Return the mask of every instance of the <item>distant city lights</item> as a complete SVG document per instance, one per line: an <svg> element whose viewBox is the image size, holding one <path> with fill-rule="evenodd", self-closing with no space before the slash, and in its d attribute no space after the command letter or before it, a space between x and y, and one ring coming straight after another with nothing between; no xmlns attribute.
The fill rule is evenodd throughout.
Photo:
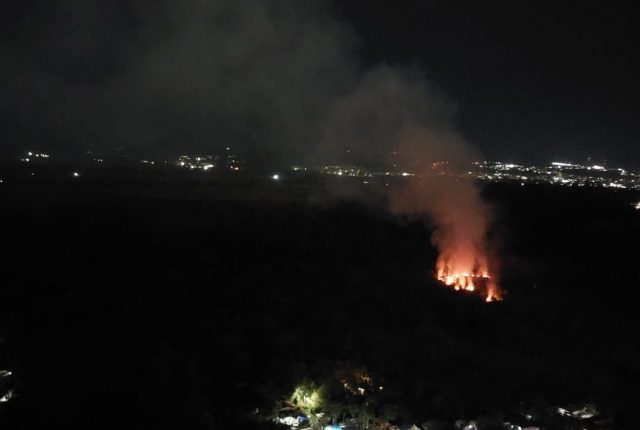
<svg viewBox="0 0 640 430"><path fill-rule="evenodd" d="M175 161L175 165L192 170L201 170L206 171L215 169L235 171L239 171L244 164L242 157L232 152L230 147L226 147L226 152L222 154L215 154L194 156L190 155L182 155Z"/></svg>
<svg viewBox="0 0 640 430"><path fill-rule="evenodd" d="M36 159L46 159L50 158L50 155L46 153L42 153L30 151L27 151L24 157L19 159L21 160L19 161L26 162L30 162L35 160Z"/></svg>
<svg viewBox="0 0 640 430"><path fill-rule="evenodd" d="M609 167L603 163L597 164L590 162L581 164L564 161L554 161L546 165L527 165L511 162L487 161L475 161L462 173L457 173L448 170L448 161L439 161L420 166L418 163L410 170L397 164L381 165L377 168L371 168L355 165L326 165L315 168L294 163L290 169L295 172L312 172L344 178L360 178L360 183L369 185L371 178L380 177L404 179L443 176L464 177L486 182L511 182L516 185L523 186L531 184L548 184L567 187L600 187L615 190L640 190L640 170L631 171L621 168ZM243 150L238 152L235 148L225 147L218 153L206 155L182 155L173 160L155 161L148 159L138 159L139 163L150 166L173 166L190 171L217 172L237 172L246 170L246 163ZM51 154L29 150L24 152L19 161L36 167L51 157ZM41 172L30 167L24 174L34 176L41 176ZM282 179L281 174L275 173L267 177L276 182ZM92 162L103 164L104 158L91 158ZM77 178L81 176L81 172L71 171L72 177ZM384 181L381 185L390 186L390 182Z"/></svg>
<svg viewBox="0 0 640 430"><path fill-rule="evenodd" d="M631 189L640 190L640 172L632 172L619 168L610 168L600 165L583 165L564 162L553 162L548 166L528 166L497 162L482 161L474 163L476 170L467 172L468 176L478 180L494 182L516 182L522 185L527 183L536 184L550 184L573 187L600 187L616 189Z"/></svg>

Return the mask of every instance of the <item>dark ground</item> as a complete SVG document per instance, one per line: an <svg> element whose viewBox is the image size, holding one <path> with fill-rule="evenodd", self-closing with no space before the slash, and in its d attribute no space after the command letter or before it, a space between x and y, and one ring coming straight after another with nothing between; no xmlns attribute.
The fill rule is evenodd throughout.
<svg viewBox="0 0 640 430"><path fill-rule="evenodd" d="M0 312L0 368L13 370L17 397L0 407L0 427L25 429L82 428L242 428L255 407L266 409L304 377L313 377L337 362L358 363L385 381L385 395L416 423L429 417L451 419L518 409L520 402L543 401L551 405L590 401L615 415L619 429L632 420L636 396L629 394L640 385L640 341L635 292L640 286L640 213L628 204L639 196L606 190L580 190L541 186L488 185L483 194L497 206L493 235L500 246L503 286L509 292L504 302L490 304L440 288L430 278L436 251L430 246L428 227L416 220L394 219L382 209L381 193L360 190L366 204L340 200L321 177L300 176L276 182L264 177L199 175L111 170L109 175L85 173L81 178L49 180L45 175L0 183L0 195L3 255Z"/></svg>

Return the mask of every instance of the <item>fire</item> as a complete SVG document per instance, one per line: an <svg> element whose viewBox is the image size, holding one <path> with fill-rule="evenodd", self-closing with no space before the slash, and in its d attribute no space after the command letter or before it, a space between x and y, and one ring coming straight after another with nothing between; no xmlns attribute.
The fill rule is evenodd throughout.
<svg viewBox="0 0 640 430"><path fill-rule="evenodd" d="M425 216L433 228L431 243L436 249L439 255L435 266L435 277L445 286L463 292L480 296L488 302L502 300L502 293L498 285L495 271L497 266L491 242L491 238L488 234L491 221L491 207L482 198L481 192L472 181L443 176L437 178L415 179L392 195L392 211L401 214L411 213Z"/></svg>
<svg viewBox="0 0 640 430"><path fill-rule="evenodd" d="M436 273L436 278L446 286L452 288L457 291L464 291L479 294L485 296L485 301L489 302L501 300L500 290L490 275L487 269L478 267L477 263L469 270L456 270L454 265L446 261L439 260L437 264Z"/></svg>

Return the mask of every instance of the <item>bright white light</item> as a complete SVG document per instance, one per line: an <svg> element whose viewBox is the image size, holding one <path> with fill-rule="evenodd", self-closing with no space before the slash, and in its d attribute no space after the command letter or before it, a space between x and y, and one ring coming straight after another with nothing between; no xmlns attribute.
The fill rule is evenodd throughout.
<svg viewBox="0 0 640 430"><path fill-rule="evenodd" d="M640 210L640 202L639 202L637 203L636 203L634 207L635 207L636 210Z"/></svg>
<svg viewBox="0 0 640 430"><path fill-rule="evenodd" d="M596 170L605 170L605 167L598 165L594 165L590 167L593 169Z"/></svg>
<svg viewBox="0 0 640 430"><path fill-rule="evenodd" d="M12 399L14 397L14 393L13 390L9 390L6 394L1 397L0 398L0 403L5 403Z"/></svg>
<svg viewBox="0 0 640 430"><path fill-rule="evenodd" d="M286 417L277 419L280 423L293 427L297 427L299 423L297 418L290 416Z"/></svg>
<svg viewBox="0 0 640 430"><path fill-rule="evenodd" d="M79 177L80 175L80 173L78 172L73 172L73 177Z"/></svg>
<svg viewBox="0 0 640 430"><path fill-rule="evenodd" d="M273 180L279 180L279 176L278 174L274 174L272 177Z"/></svg>
<svg viewBox="0 0 640 430"><path fill-rule="evenodd" d="M209 164L205 165L203 167L202 166L203 170L208 170L214 167L212 164Z"/></svg>

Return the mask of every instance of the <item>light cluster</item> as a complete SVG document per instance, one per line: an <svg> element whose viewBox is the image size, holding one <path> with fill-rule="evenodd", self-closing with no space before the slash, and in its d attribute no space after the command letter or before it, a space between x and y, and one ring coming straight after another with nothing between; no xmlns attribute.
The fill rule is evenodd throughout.
<svg viewBox="0 0 640 430"><path fill-rule="evenodd" d="M466 173L475 179L493 182L518 182L522 184L549 184L574 187L601 187L617 189L640 189L640 172L631 172L621 168L610 168L600 165L585 165L562 162L553 162L546 166L531 166L509 163L482 161L473 163L473 168Z"/></svg>

